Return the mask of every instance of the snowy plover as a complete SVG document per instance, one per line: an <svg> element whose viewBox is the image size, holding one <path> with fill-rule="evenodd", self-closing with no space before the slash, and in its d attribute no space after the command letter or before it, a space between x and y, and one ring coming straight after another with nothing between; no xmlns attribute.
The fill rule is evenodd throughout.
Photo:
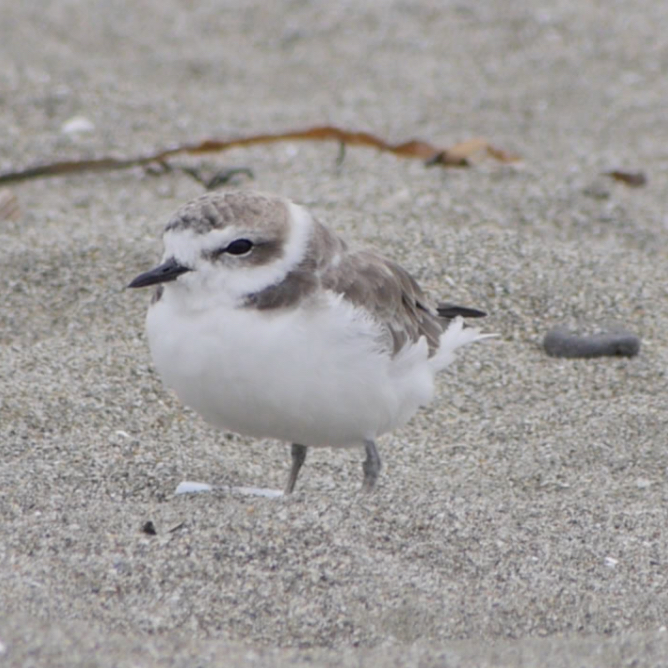
<svg viewBox="0 0 668 668"><path fill-rule="evenodd" d="M163 263L135 278L128 287L158 286L147 316L147 334L153 361L165 385L174 389L181 400L217 427L258 438L275 438L291 443L292 465L285 493L292 492L309 446L364 446L367 455L363 465L365 491L374 487L381 465L374 439L406 423L419 408L431 402L435 374L453 361L456 348L485 337L477 329L465 326L462 317L481 317L483 312L450 304L433 307L413 277L395 263L370 250L349 250L347 243L313 217L308 210L282 197L242 191L203 195L179 208L165 229Z"/></svg>

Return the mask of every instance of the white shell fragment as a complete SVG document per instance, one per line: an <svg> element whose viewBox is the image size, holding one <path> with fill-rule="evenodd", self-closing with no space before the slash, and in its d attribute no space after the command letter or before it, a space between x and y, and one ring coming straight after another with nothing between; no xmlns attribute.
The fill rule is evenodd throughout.
<svg viewBox="0 0 668 668"><path fill-rule="evenodd" d="M95 126L93 122L87 118L82 116L74 116L62 124L61 131L63 134L72 135L92 132L95 130Z"/></svg>
<svg viewBox="0 0 668 668"><path fill-rule="evenodd" d="M190 481L182 481L177 487L175 491L175 495L184 494L191 494L211 492L212 488L210 484L205 483Z"/></svg>

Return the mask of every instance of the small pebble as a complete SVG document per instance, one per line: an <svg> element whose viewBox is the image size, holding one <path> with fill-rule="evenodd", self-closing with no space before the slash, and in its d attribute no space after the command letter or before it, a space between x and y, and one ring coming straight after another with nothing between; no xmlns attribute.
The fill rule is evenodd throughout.
<svg viewBox="0 0 668 668"><path fill-rule="evenodd" d="M640 349L640 338L628 332L604 332L592 335L579 335L561 327L557 327L549 331L545 336L543 343L544 348L547 354L554 357L575 358L592 358L606 356L619 356L632 357L638 354Z"/></svg>
<svg viewBox="0 0 668 668"><path fill-rule="evenodd" d="M158 534L157 533L154 523L150 520L145 522L142 526L142 532L148 535L154 536Z"/></svg>

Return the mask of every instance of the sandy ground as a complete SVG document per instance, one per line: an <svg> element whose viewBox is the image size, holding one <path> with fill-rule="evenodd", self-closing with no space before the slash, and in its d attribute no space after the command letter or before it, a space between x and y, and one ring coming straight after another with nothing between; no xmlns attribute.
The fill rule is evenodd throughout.
<svg viewBox="0 0 668 668"><path fill-rule="evenodd" d="M17 666L633 666L668 666L668 398L666 374L668 359L668 113L668 3L653 0L520 2L360 3L209 1L15 3L3 1L0 29L0 170L49 159L144 151L186 140L334 123L401 141L417 136L446 145L477 135L525 157L521 167L482 161L472 169L445 171L363 149L350 149L337 169L335 145L282 144L175 162L253 168L253 187L301 200L356 244L375 244L410 269L435 295L489 311L486 327L501 338L466 351L453 372L441 376L437 402L379 444L384 467L377 494L359 495L361 452L314 451L292 499L264 499L223 491L230 486L282 487L290 463L286 446L215 432L162 388L150 364L143 328L148 295L123 290L129 280L160 257L159 234L170 212L203 188L180 172L151 177L138 170L27 182L12 186L22 217L0 223L0 666ZM620 323L643 338L641 354L633 359L563 360L546 357L539 344L547 329L562 323L589 332ZM635 190L600 174L614 168L646 170L649 184ZM222 489L209 495L174 496L182 480L206 481ZM95 128L68 135L62 125L83 115ZM140 530L150 519L158 535Z"/></svg>

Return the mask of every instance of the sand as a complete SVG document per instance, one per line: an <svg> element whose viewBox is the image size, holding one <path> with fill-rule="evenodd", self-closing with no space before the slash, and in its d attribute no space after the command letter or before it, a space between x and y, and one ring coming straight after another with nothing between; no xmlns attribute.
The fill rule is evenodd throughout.
<svg viewBox="0 0 668 668"><path fill-rule="evenodd" d="M280 144L173 161L178 165L251 168L256 178L238 177L238 185L279 193L305 204L355 244L377 246L412 271L434 296L488 311L485 328L501 336L466 350L452 371L440 376L437 401L378 445L384 466L376 494L360 495L362 452L314 450L292 498L260 498L228 490L238 486L281 488L289 467L288 447L216 432L163 388L151 365L143 329L148 296L123 287L160 258L160 232L172 210L204 189L180 170L157 176L135 169L12 184L21 217L0 222L0 663L4 666L646 666L668 665L668 452L668 248L668 113L668 3L656 2L451 3L262 1L105 3L70 2L3 4L0 31L0 170L54 159L145 152L179 142L332 123L398 141L418 137L446 146L477 135L524 157L518 166L481 158L471 169L445 170L361 148L350 148L338 167L336 144ZM589 333L621 325L643 339L638 357L565 360L546 356L542 336L557 325ZM602 174L610 169L644 170L648 185L633 189ZM184 479L213 484L211 494L174 496ZM156 536L141 531L151 520Z"/></svg>

